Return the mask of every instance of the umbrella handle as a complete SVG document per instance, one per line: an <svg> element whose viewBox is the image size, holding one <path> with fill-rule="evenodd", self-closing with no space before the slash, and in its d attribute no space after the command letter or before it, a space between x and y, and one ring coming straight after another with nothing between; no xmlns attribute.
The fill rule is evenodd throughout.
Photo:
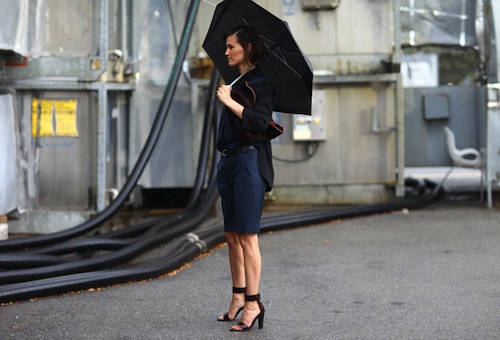
<svg viewBox="0 0 500 340"><path fill-rule="evenodd" d="M234 80L233 81L230 85L227 86L230 86L232 89L232 86L242 78L245 74L254 69L256 68L251 66L243 73L239 75L241 76L239 76ZM256 65L258 62L255 63L255 64Z"/></svg>

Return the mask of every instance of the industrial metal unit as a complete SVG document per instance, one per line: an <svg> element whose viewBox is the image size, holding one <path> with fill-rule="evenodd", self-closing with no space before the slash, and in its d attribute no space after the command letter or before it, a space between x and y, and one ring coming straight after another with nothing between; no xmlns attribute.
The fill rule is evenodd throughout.
<svg viewBox="0 0 500 340"><path fill-rule="evenodd" d="M3 156L10 167L5 194L10 199L4 213L14 211L18 218L11 225L11 230L22 232L51 232L71 227L88 219L91 215L104 209L120 190L146 139L168 78L172 61L177 49L177 25L182 26L188 2L176 3L173 7L162 1L122 1L94 0L88 1L22 0L17 2L1 1L0 6L7 19L1 25L3 34L1 68L2 107L8 108L1 113L13 128L4 138L15 139L16 148ZM173 119L166 124L160 146L141 179L138 196L142 187L189 187L193 181L200 129L197 113L192 114L191 85L185 81L179 84L176 99L172 105Z"/></svg>
<svg viewBox="0 0 500 340"><path fill-rule="evenodd" d="M6 147L0 153L0 215L10 213L13 218L12 231L46 233L69 228L105 209L121 190L147 139L166 86L179 43L179 34L184 23L189 1L141 0L24 0L14 1L0 0L0 8L5 15L0 27L3 39L0 43L0 119L0 143ZM298 43L311 60L314 71L313 111L311 116L287 115L276 111L275 119L286 128L285 133L272 142L276 179L272 197L278 204L364 204L388 201L405 195L404 172L408 155L415 156L407 149L420 150L408 137L416 134L405 122L411 110L410 122L424 110L404 103L420 102L421 94L432 103L442 104L439 90L423 94L413 89L404 89L401 65L403 58L401 46L408 43L401 24L414 9L411 2L399 0L316 1L282 0L258 0L257 3L287 21ZM212 67L201 46L216 4L221 1L200 1L197 19L182 77L177 85L174 99L159 142L129 201L130 207L141 208L153 202L154 207L166 207L175 202L181 206L195 179L202 129L202 117ZM480 89L471 91L478 108L483 97L486 111L485 92ZM471 21L471 5L464 7L467 28ZM483 123L478 123L477 132L486 127Z"/></svg>

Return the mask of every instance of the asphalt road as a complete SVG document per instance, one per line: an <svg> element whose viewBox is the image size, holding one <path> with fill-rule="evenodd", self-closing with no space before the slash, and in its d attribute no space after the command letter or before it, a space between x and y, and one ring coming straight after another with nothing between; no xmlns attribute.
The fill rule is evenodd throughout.
<svg viewBox="0 0 500 340"><path fill-rule="evenodd" d="M216 249L175 274L144 282L51 297L0 306L0 339L208 339L250 338L255 339L500 339L500 210L487 208L478 202L441 202L413 211L370 216L261 235L260 242L263 259L261 294L266 310L264 330L254 329L246 334L229 333L230 323L216 322L217 315L224 313L229 302L231 285L227 257L227 246Z"/></svg>

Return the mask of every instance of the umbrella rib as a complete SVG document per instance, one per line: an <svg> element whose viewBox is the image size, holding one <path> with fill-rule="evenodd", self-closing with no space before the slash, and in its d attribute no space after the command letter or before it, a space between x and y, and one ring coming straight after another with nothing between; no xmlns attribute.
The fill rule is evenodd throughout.
<svg viewBox="0 0 500 340"><path fill-rule="evenodd" d="M301 75L296 71L287 63L285 59L281 57L273 50L272 49L272 53L286 66L294 73L300 78L302 78L302 75Z"/></svg>

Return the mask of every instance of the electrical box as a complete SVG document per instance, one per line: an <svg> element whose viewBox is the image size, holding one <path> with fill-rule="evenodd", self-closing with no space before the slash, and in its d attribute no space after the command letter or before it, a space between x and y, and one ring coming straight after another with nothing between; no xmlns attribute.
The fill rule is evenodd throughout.
<svg viewBox="0 0 500 340"><path fill-rule="evenodd" d="M338 7L340 3L340 0L302 0L302 9L305 10L332 10Z"/></svg>
<svg viewBox="0 0 500 340"><path fill-rule="evenodd" d="M424 116L426 120L450 119L449 104L449 98L447 94L425 94L423 96Z"/></svg>
<svg viewBox="0 0 500 340"><path fill-rule="evenodd" d="M307 115L294 115L293 130L293 141L324 141L327 137L326 133L325 108L325 90L313 90L312 101L311 116Z"/></svg>

